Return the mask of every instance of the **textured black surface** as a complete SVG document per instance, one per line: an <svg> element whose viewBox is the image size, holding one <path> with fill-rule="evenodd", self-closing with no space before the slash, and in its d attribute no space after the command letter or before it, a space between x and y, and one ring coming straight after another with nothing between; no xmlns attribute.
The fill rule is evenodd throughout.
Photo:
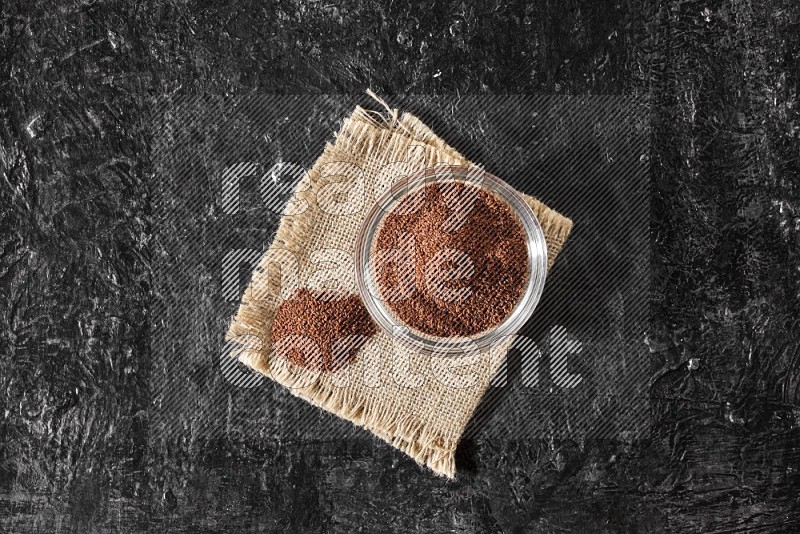
<svg viewBox="0 0 800 534"><path fill-rule="evenodd" d="M421 12L402 2L291 2L278 5L243 1L220 3L150 0L135 3L6 1L2 7L0 258L0 529L11 532L96 531L338 531L413 530L470 532L583 531L797 531L800 526L800 258L799 121L797 108L800 5L795 0L648 3L580 2L441 2ZM367 85L384 94L411 92L490 93L517 92L650 94L653 98L652 275L650 350L668 362L651 385L652 433L633 446L611 442L466 442L458 452L462 479L449 483L423 474L412 461L375 442L249 443L233 440L148 443L151 364L148 327L152 264L147 111L155 98L181 88L236 94L252 91L358 93Z"/></svg>

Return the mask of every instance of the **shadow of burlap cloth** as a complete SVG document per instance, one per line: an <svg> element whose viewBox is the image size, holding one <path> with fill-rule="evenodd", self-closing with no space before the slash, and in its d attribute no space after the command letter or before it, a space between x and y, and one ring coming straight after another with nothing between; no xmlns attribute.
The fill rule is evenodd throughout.
<svg viewBox="0 0 800 534"><path fill-rule="evenodd" d="M225 338L237 348L232 354L243 363L289 389L291 393L338 416L363 427L441 476L455 477L455 449L468 422L495 373L506 356L511 340L503 341L486 353L461 357L437 357L414 353L396 342L390 333L380 331L363 345L352 364L331 374L298 367L271 352L271 326L279 303L299 287L322 289L335 281L336 288L356 295L353 255L356 238L371 203L399 177L435 164L473 165L413 115L388 109L380 113L357 107L295 189L283 215L274 240L257 265ZM536 215L546 236L549 268L553 264L573 225L571 221L530 196L523 195ZM326 276L319 275L322 266Z"/></svg>

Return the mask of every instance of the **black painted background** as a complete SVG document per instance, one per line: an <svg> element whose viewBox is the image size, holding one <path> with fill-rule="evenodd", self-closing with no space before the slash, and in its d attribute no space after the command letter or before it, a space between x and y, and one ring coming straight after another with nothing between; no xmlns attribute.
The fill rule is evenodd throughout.
<svg viewBox="0 0 800 534"><path fill-rule="evenodd" d="M800 6L795 0L620 2L434 2L421 11L406 2L196 2L177 0L39 2L3 2L0 36L0 230L0 529L11 532L174 531L538 531L792 532L800 529L800 253L798 62ZM650 94L653 99L651 320L647 346L666 363L650 388L652 431L638 443L551 441L466 441L458 452L462 477L451 483L425 475L411 460L374 441L315 443L222 440L149 443L150 384L151 198L147 177L153 172L147 113L156 98L180 89L237 94L253 91L357 93L368 84L380 93L475 93Z"/></svg>

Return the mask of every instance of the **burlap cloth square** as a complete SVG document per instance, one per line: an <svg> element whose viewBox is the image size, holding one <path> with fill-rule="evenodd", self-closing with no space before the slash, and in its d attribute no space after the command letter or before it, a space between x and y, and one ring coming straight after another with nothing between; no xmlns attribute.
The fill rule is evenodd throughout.
<svg viewBox="0 0 800 534"><path fill-rule="evenodd" d="M357 294L353 257L355 240L371 203L399 177L436 164L473 165L412 114L390 110L385 114L358 107L344 122L333 143L327 143L321 156L297 185L281 219L274 241L258 263L225 338L237 348L232 354L243 363L289 389L292 394L363 427L437 473L453 479L455 472L454 452L468 421L505 357L512 339L503 340L486 353L452 357L436 357L413 352L393 340L392 334L381 331L360 349L353 364L331 374L312 371L293 365L271 352L271 326L278 305L298 287L338 289ZM546 237L549 269L553 264L572 227L572 221L532 197L523 195L537 216Z"/></svg>

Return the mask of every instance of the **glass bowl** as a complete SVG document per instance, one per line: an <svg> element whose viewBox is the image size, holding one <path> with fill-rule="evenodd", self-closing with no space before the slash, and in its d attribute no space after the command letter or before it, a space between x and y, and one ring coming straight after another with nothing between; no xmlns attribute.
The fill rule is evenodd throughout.
<svg viewBox="0 0 800 534"><path fill-rule="evenodd" d="M504 339L516 333L530 317L539 301L544 287L547 273L547 251L545 237L538 220L530 207L516 191L502 180L478 167L438 165L401 178L374 203L362 225L355 244L356 281L360 295L369 313L378 326L408 347L421 352L440 355L482 352L491 348ZM459 181L482 188L493 194L507 205L520 222L526 236L528 265L525 284L519 299L507 317L494 327L471 336L438 337L430 335L402 322L383 301L375 277L374 261L375 249L374 243L384 216L391 212L405 196L429 184Z"/></svg>

